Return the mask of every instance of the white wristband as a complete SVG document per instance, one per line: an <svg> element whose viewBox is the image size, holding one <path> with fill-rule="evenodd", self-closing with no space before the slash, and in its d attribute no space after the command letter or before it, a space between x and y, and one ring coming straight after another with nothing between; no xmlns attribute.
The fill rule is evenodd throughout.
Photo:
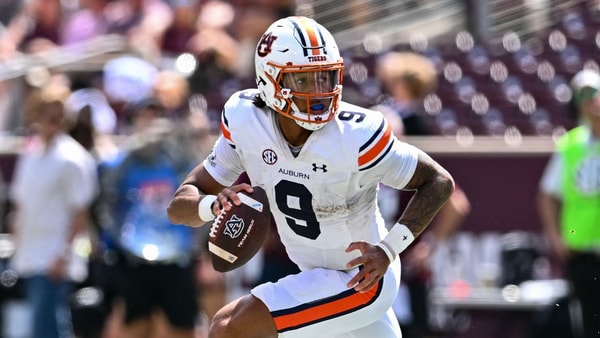
<svg viewBox="0 0 600 338"><path fill-rule="evenodd" d="M393 253L390 249L385 242L382 241L378 243L377 242L376 246L380 247L385 253L388 258L390 263L391 263L396 259L394 258L399 257Z"/></svg>
<svg viewBox="0 0 600 338"><path fill-rule="evenodd" d="M398 255L402 252L414 241L415 237L408 227L400 223L396 223L390 230L386 237L376 244L385 252L391 262L393 262Z"/></svg>
<svg viewBox="0 0 600 338"><path fill-rule="evenodd" d="M200 201L198 205L198 214L199 216L202 221L207 222L212 221L215 217L215 216L212 209L212 205L214 201L218 198L214 195L205 195Z"/></svg>

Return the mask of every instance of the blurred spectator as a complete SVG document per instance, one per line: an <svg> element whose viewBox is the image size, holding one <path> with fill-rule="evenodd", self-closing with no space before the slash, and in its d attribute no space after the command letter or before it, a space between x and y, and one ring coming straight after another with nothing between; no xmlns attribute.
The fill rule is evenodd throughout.
<svg viewBox="0 0 600 338"><path fill-rule="evenodd" d="M113 0L107 10L107 20L110 22L108 33L120 34L126 37L133 48L141 52L145 58L154 62L158 62L160 57L161 45L165 32L171 24L173 20L173 12L170 6L163 0Z"/></svg>
<svg viewBox="0 0 600 338"><path fill-rule="evenodd" d="M104 66L103 71L104 77L103 82L104 86L104 90L110 102L124 103L131 102L137 102L151 95L158 71L157 67L145 60L135 56L125 55L109 60Z"/></svg>
<svg viewBox="0 0 600 338"><path fill-rule="evenodd" d="M66 103L69 113L72 114L74 119L89 118L88 122L90 127L93 127L94 131L101 135L107 135L114 134L116 130L117 122L116 114L108 102L107 98L101 90L94 88L80 88L82 89L75 90L68 98ZM89 116L78 114L85 106L90 108Z"/></svg>
<svg viewBox="0 0 600 338"><path fill-rule="evenodd" d="M238 42L227 29L229 25L233 22L235 11L231 4L218 0L210 0L202 5L197 22L197 33L193 36L189 42L189 47L191 51L196 57L198 61L198 65L195 71L190 78L192 92L196 92L205 93L216 88L226 80L234 77L237 63L241 59L239 53L239 46Z"/></svg>
<svg viewBox="0 0 600 338"><path fill-rule="evenodd" d="M199 1L195 0L191 0L187 1L169 1L173 11L173 20L165 32L161 42L161 49L164 56L175 56L182 53L191 51L189 43L190 39L197 33L196 24L199 12Z"/></svg>
<svg viewBox="0 0 600 338"><path fill-rule="evenodd" d="M250 78L254 81L254 76L255 72L254 65L254 55L256 46L262 35L273 21L279 19L278 12L274 9L277 7L268 7L251 7L237 8L235 21L232 24L232 29L234 36L238 42L238 55L237 60L234 64L234 71L237 77L243 79ZM254 85L254 82L249 84Z"/></svg>
<svg viewBox="0 0 600 338"><path fill-rule="evenodd" d="M89 207L97 191L97 182L94 160L82 146L65 133L66 117L64 104L69 89L61 83L52 83L35 92L31 102L33 126L36 134L18 159L10 191L14 209L11 226L15 240L15 251L12 262L16 271L25 279L27 300L32 310L31 337L73 337L69 301L74 281L82 281L87 272L85 262L75 251L74 242L85 234L89 221Z"/></svg>
<svg viewBox="0 0 600 338"><path fill-rule="evenodd" d="M88 40L102 35L108 33L109 23L106 14L107 9L111 0L83 0L79 2L79 8L75 12L71 14L64 20L61 35L61 44L67 45Z"/></svg>
<svg viewBox="0 0 600 338"><path fill-rule="evenodd" d="M5 176L3 172L0 167L0 233L7 233L6 218L6 211L8 204L8 183L5 178Z"/></svg>
<svg viewBox="0 0 600 338"><path fill-rule="evenodd" d="M556 150L549 161L540 182L538 201L539 214L553 253L558 257L563 264L565 274L571 285L573 297L580 302L585 338L597 337L600 330L600 278L600 229L599 225L600 215L600 138L600 75L595 71L586 69L576 73L571 82L573 93L574 106L577 110L581 125L569 131L558 141ZM576 328L576 323L571 323Z"/></svg>
<svg viewBox="0 0 600 338"><path fill-rule="evenodd" d="M154 95L165 111L166 117L176 119L186 116L188 109L188 100L190 95L189 86L186 78L181 74L175 71L169 70L160 70L156 76L152 89Z"/></svg>
<svg viewBox="0 0 600 338"><path fill-rule="evenodd" d="M139 57L130 55L124 55L112 59L105 63L103 67L103 90L107 97L109 104L116 110L118 121L117 130L117 134L123 133L125 118L123 111L124 106L132 102L138 102L152 95L155 82L159 71L157 67L151 63Z"/></svg>
<svg viewBox="0 0 600 338"><path fill-rule="evenodd" d="M189 83L183 75L175 71L167 70L163 70L158 73L153 89L154 94L158 102L165 109L165 116L174 121L176 121L172 133L180 144L190 160L194 162L203 160L211 150L217 135L211 128L211 122L207 114L206 99L201 94L190 95Z"/></svg>
<svg viewBox="0 0 600 338"><path fill-rule="evenodd" d="M198 291L195 276L195 265L197 242L195 229L171 224L167 217L166 208L170 199L190 164L179 144L166 135L171 131L171 122L164 118L164 109L156 99L149 98L137 103L128 111L132 134L124 143L126 151L107 171L104 182L105 200L112 219L106 230L110 238L108 245L116 259L112 275L123 307L115 307L115 314L119 315L124 308L118 337L141 338L166 336L176 338L193 337L198 313L197 295Z"/></svg>
<svg viewBox="0 0 600 338"><path fill-rule="evenodd" d="M23 86L21 86L18 80L11 80L0 82L0 111L4 112L0 116L0 132L14 131L15 133L19 133L19 129L23 126L22 120L24 114L21 113L23 108ZM0 60L2 59L2 55L0 55Z"/></svg>
<svg viewBox="0 0 600 338"><path fill-rule="evenodd" d="M212 131L209 118L206 109L206 100L201 94L196 94L190 97L189 85L187 79L180 73L168 70L161 70L158 75L153 89L157 102L164 110L164 115L170 118L175 123L170 133L179 149L191 163L196 163L204 159L210 152L218 135ZM200 293L200 310L201 314L199 331L206 330L212 316L225 303L225 283L224 276L212 269L210 257L207 252L201 252L196 272L197 280ZM199 243L204 246L207 242L209 228L199 229Z"/></svg>
<svg viewBox="0 0 600 338"><path fill-rule="evenodd" d="M38 44L55 46L60 44L60 40L62 25L65 18L61 2L60 0L33 0L27 2L26 13L29 17L30 23L26 26L29 27L22 39L21 44L21 49L32 49L32 46Z"/></svg>
<svg viewBox="0 0 600 338"><path fill-rule="evenodd" d="M7 27L10 23L20 11L23 4L23 0L5 0L0 3L0 25Z"/></svg>
<svg viewBox="0 0 600 338"><path fill-rule="evenodd" d="M0 2L0 31L2 32L0 35L0 60L8 59L12 57L18 48L18 45L22 37L25 33L25 26L24 11L23 9L24 5L22 0L8 0Z"/></svg>
<svg viewBox="0 0 600 338"><path fill-rule="evenodd" d="M127 35L135 31L143 31L144 33L159 39L166 29L171 24L173 17L173 13L167 2L163 0L118 0L113 2L111 7L109 16L112 23L111 32Z"/></svg>
<svg viewBox="0 0 600 338"><path fill-rule="evenodd" d="M83 295L87 294L85 290L99 290L100 297L85 299L75 296L72 303L72 313L75 335L80 338L101 338L111 310L115 292L113 287L109 282L109 276L112 271L106 264L103 255L105 249L102 242L105 225L108 223L101 207L102 193L100 193L92 203L90 215L91 223L91 250L88 261L88 274L86 279L77 285ZM68 98L66 102L68 116L73 122L68 133L85 148L95 158L99 181L103 176L103 168L117 157L120 151L112 138L116 122L116 117L103 94L100 90L86 86L73 79L72 88L76 89Z"/></svg>
<svg viewBox="0 0 600 338"><path fill-rule="evenodd" d="M380 82L384 95L380 100L379 104L388 108L400 115L403 122L405 135L424 135L431 134L424 119L420 108L422 101L426 95L434 91L437 85L437 78L435 66L424 56L410 52L389 52L380 57L376 65L376 77Z"/></svg>
<svg viewBox="0 0 600 338"><path fill-rule="evenodd" d="M289 16L294 15L297 3L303 2L305 1L289 0L233 0L231 2L236 9L243 11L250 8L258 8L264 11L269 11L273 13L277 18L283 18Z"/></svg>

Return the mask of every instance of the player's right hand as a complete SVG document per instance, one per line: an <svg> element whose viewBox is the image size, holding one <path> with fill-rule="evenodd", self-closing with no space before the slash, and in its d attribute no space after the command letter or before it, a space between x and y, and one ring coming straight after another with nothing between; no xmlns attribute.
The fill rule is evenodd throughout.
<svg viewBox="0 0 600 338"><path fill-rule="evenodd" d="M212 207L213 208L213 212L216 216L220 213L221 209L230 210L232 203L236 205L242 204L237 194L237 193L241 191L245 191L249 193L253 192L252 185L245 183L241 183L243 184L233 185L234 186L224 188L221 192L218 193L215 202Z"/></svg>

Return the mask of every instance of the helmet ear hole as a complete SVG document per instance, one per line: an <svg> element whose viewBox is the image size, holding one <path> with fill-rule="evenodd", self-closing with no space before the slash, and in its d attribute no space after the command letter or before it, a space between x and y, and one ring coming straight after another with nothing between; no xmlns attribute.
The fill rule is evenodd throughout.
<svg viewBox="0 0 600 338"><path fill-rule="evenodd" d="M265 72L270 75L273 76L275 75L277 71L276 71L275 67L269 65L265 67Z"/></svg>

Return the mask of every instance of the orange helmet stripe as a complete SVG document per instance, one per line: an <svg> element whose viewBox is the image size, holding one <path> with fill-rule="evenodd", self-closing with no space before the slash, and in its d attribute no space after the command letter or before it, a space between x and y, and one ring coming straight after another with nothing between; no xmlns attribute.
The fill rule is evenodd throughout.
<svg viewBox="0 0 600 338"><path fill-rule="evenodd" d="M301 26L308 36L308 39L312 48L312 55L320 55L320 48L316 48L322 45L319 41L317 35L317 33L312 25L308 24L307 20L305 18L301 18L300 22Z"/></svg>

